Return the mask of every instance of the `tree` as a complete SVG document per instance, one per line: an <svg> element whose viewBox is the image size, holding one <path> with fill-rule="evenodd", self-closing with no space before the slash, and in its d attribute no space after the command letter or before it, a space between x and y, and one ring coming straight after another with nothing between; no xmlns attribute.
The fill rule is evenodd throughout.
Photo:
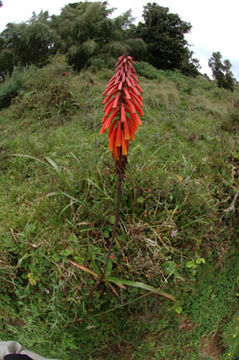
<svg viewBox="0 0 239 360"><path fill-rule="evenodd" d="M127 32L133 20L130 10L114 19L109 18L114 9L107 9L107 2L102 2L82 2L65 5L60 15L52 17L51 27L61 36L61 51L67 55L69 63L78 71L85 67L91 65L92 59L96 61L100 59L107 65L114 64L115 60L122 52L126 52L130 45L125 42Z"/></svg>
<svg viewBox="0 0 239 360"><path fill-rule="evenodd" d="M33 14L33 17L26 23L15 24L13 23L9 23L4 31L0 35L0 55L1 59L6 59L10 51L12 56L11 65L15 66L19 65L25 67L29 66L30 64L34 64L38 66L44 66L51 55L55 54L59 47L59 39L56 33L50 28L48 12L38 14L40 15ZM7 66L5 70L10 73L8 63L2 60L1 65L1 71L3 70L3 66Z"/></svg>
<svg viewBox="0 0 239 360"><path fill-rule="evenodd" d="M89 2L70 3L63 8L60 15L49 16L48 12L41 12L38 16L34 13L30 20L24 23L16 24L10 23L0 35L0 66L1 78L4 79L6 73L11 73L13 67L19 65L27 68L31 63L41 67L46 64L49 57L57 52L65 55L69 63L77 71L89 66L98 67L106 66L111 67L119 55L123 53L129 53L137 60L147 61L156 67L162 69L178 69L188 75L197 75L197 60L192 58L192 53L187 46L184 35L191 30L191 25L181 20L177 14L170 14L168 8L161 7L155 3L148 3L144 8L143 17L145 21L136 25L132 25L133 19L130 10L113 19L109 17L115 9L108 9L106 1Z"/></svg>
<svg viewBox="0 0 239 360"><path fill-rule="evenodd" d="M227 59L225 60L224 61L225 73L225 77L226 83L225 81L226 88L231 90L232 92L234 89L234 87L236 83L236 81L231 70L231 66L232 66L229 60Z"/></svg>
<svg viewBox="0 0 239 360"><path fill-rule="evenodd" d="M106 9L107 2L78 2L80 3L67 4L63 9L60 15L56 16L52 16L52 21L51 26L59 35L61 39L61 52L67 54L69 62L73 66L75 70L79 70L88 65L90 58L98 54L109 41L111 39L113 31L113 21L107 17L112 13L113 9Z"/></svg>
<svg viewBox="0 0 239 360"><path fill-rule="evenodd" d="M191 28L191 24L182 21L178 15L169 13L169 9L161 6L155 3L148 3L144 8L143 15L144 23L140 22L137 26L132 27L132 31L134 32L133 36L137 38L142 38L147 45L147 56L145 60L160 69L179 69L186 73L197 75L197 61L191 58L192 54L189 50L184 35L188 33Z"/></svg>
<svg viewBox="0 0 239 360"><path fill-rule="evenodd" d="M15 61L14 56L14 52L10 49L2 49L4 50L0 50L0 82L3 82L5 79L6 75L11 75L14 69Z"/></svg>
<svg viewBox="0 0 239 360"><path fill-rule="evenodd" d="M235 80L231 71L231 64L229 60L227 59L222 62L222 56L220 52L213 52L211 57L208 62L209 66L212 70L213 77L216 81L219 88L223 88L228 89L232 91L234 90L235 82Z"/></svg>
<svg viewBox="0 0 239 360"><path fill-rule="evenodd" d="M106 40L111 37L112 29L112 20L107 17L112 13L113 9L107 10L106 7L106 3L96 2L78 2L80 3L69 4L64 7L60 15L52 17L51 27L61 36L63 51L67 52L68 49L73 45L79 44L91 40Z"/></svg>
<svg viewBox="0 0 239 360"><path fill-rule="evenodd" d="M51 30L49 26L46 24L37 21L28 25L26 28L24 35L24 39L25 52L28 54L22 62L22 65L34 64L39 66L43 66L51 55L55 54L58 48L58 38L55 32Z"/></svg>

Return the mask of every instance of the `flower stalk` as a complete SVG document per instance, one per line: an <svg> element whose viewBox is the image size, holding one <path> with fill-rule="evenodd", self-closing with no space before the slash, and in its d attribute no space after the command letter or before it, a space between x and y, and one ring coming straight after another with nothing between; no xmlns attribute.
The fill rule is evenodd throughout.
<svg viewBox="0 0 239 360"><path fill-rule="evenodd" d="M106 98L103 100L104 110L104 115L102 119L102 125L100 130L100 134L104 134L108 129L108 147L115 162L116 170L118 178L115 219L111 241L106 258L104 268L104 276L106 271L111 253L119 222L119 214L122 192L122 185L125 174L125 171L127 163L127 157L130 141L135 140L135 133L142 124L139 116L144 116L142 108L143 106L141 94L142 90L139 85L139 81L133 66L135 63L132 57L125 54L125 55L119 57L116 66L116 70L114 75L110 80L103 94Z"/></svg>

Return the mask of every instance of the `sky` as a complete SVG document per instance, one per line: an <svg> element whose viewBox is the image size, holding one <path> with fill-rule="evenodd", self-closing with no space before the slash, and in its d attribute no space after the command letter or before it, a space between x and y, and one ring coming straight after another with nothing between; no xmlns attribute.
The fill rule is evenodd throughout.
<svg viewBox="0 0 239 360"><path fill-rule="evenodd" d="M142 20L143 6L150 2L155 2L161 6L168 7L171 13L177 13L181 19L191 23L192 27L190 34L186 34L186 38L194 55L200 62L201 67L200 71L211 76L211 71L208 66L208 60L214 51L220 51L224 59L229 59L232 64L232 70L235 77L239 80L239 53L237 43L237 37L239 34L239 24L238 20L239 8L239 0L233 0L222 1L218 0L201 0L199 1L191 0L108 0L109 7L118 9L113 14L115 17L132 8L132 15L136 18L136 22ZM60 13L61 8L70 2L77 2L77 0L17 0L3 0L3 7L0 8L0 31L4 30L7 23L12 22L17 23L23 21L27 21L31 16L33 12L39 13L41 10L48 11L50 15Z"/></svg>

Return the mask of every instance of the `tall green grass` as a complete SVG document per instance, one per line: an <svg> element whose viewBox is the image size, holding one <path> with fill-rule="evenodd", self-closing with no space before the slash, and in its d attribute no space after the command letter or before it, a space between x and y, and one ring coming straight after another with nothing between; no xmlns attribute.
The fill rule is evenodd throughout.
<svg viewBox="0 0 239 360"><path fill-rule="evenodd" d="M105 139L98 135L102 112L101 95L110 70L95 73L85 72L65 78L55 68L58 64L52 64L45 68L28 70L25 88L10 107L0 111L1 148L0 199L0 287L1 340L14 338L36 351L66 360L72 357L90 359L200 359L200 339L220 330L225 349L236 355L232 330L235 320L236 298L238 290L237 276L238 206L236 202L235 211L229 210L238 188L238 165L239 151L233 126L237 126L236 107L237 90L233 95L205 79L189 79L177 73L160 72L160 77L151 81L148 76L140 78L143 87L145 116L143 124L130 148L129 161L124 187L120 217L120 227L108 270L108 276L146 284L173 294L177 299L176 304L138 288L130 287L123 289L113 284L115 293L109 283L95 288L95 277L71 264L76 263L99 275L103 267L114 220L116 182L113 162L107 150ZM186 332L180 327L185 318L191 325L191 330ZM31 70L38 73L36 84L31 76Z"/></svg>

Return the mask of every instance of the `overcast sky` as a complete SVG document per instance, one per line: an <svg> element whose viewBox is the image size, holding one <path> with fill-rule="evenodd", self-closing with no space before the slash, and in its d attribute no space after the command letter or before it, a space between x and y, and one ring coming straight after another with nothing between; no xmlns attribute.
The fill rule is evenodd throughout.
<svg viewBox="0 0 239 360"><path fill-rule="evenodd" d="M119 9L113 13L116 16L131 8L133 16L139 21L141 18L143 6L150 2L155 2L162 6L169 7L170 12L179 14L182 20L186 21L191 23L192 27L191 33L186 36L188 42L191 46L196 58L198 58L202 67L201 72L211 74L207 64L209 58L214 51L220 51L224 59L229 59L233 65L232 70L239 81L239 52L238 47L239 23L238 19L239 13L239 0L229 0L225 1L219 0L202 0L198 1L194 0L137 0L108 0L109 6ZM29 20L34 10L37 14L42 10L48 10L50 14L59 14L62 7L70 2L76 2L77 0L68 1L64 0L3 0L3 7L0 8L0 31L4 30L7 23L12 22L19 22Z"/></svg>

